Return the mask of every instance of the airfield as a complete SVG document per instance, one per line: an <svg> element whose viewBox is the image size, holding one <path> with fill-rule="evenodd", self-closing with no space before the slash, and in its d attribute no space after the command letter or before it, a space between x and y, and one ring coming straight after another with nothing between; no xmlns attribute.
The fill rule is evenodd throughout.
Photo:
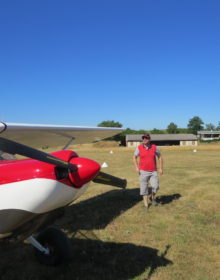
<svg viewBox="0 0 220 280"><path fill-rule="evenodd" d="M66 232L71 241L73 254L70 264L58 267L49 267L38 264L34 257L32 245L24 244L0 243L0 262L1 280L23 279L33 280L44 279L62 280L66 279L77 280L130 280L220 280L220 153L220 144L202 144L197 147L160 147L164 161L164 175L160 177L160 189L158 193L158 199L159 205L150 207L148 211L144 211L143 203L139 194L138 176L134 169L132 158L134 149L118 146L108 142L102 143L71 146L80 156L92 158L101 164L105 162L109 165L103 171L122 178L127 178L128 186L125 191L113 187L91 183L88 191L66 210L66 215L54 224Z"/></svg>

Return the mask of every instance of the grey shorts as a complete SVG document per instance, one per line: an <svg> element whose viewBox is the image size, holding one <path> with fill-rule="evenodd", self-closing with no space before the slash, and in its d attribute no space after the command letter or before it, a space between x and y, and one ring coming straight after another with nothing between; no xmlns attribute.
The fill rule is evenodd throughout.
<svg viewBox="0 0 220 280"><path fill-rule="evenodd" d="M159 187L159 180L157 171L146 171L140 170L140 174L139 178L140 182L140 195L151 195L151 189L153 193L156 193L158 191ZM149 188L149 181L150 183L151 188Z"/></svg>

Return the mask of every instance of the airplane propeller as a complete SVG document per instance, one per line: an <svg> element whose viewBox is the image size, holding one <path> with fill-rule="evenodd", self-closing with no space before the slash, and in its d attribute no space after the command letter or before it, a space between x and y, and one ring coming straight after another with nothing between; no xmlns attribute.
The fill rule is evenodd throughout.
<svg viewBox="0 0 220 280"><path fill-rule="evenodd" d="M61 167L69 169L71 169L71 171L76 172L78 169L77 165L64 161L52 155L43 152L25 145L15 142L11 140L0 137L0 150L1 150L7 153L13 154L17 154L34 159L47 163L48 163Z"/></svg>
<svg viewBox="0 0 220 280"><path fill-rule="evenodd" d="M127 182L127 180L126 179L122 179L111 175L100 171L96 177L97 178L93 179L93 182L98 183L109 185L116 186L114 187L126 188Z"/></svg>
<svg viewBox="0 0 220 280"><path fill-rule="evenodd" d="M11 140L0 137L0 150L10 154L17 154L37 160L47 163L52 164L56 166L68 169L74 174L76 174L78 170L78 168L77 164L70 163L52 155L43 152L25 145L16 142ZM93 182L108 185L110 185L121 188L126 188L127 182L125 179L122 179L100 171L97 175L93 180Z"/></svg>

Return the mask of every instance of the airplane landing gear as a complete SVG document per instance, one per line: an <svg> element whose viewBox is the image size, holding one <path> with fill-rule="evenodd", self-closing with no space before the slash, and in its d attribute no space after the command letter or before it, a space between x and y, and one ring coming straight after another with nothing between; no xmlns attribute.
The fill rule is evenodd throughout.
<svg viewBox="0 0 220 280"><path fill-rule="evenodd" d="M37 260L42 264L44 264L54 266L62 264L68 262L71 256L71 249L70 242L66 235L61 231L55 228L51 227L46 229L40 233L39 234L35 240L32 236L28 240L34 247Z"/></svg>

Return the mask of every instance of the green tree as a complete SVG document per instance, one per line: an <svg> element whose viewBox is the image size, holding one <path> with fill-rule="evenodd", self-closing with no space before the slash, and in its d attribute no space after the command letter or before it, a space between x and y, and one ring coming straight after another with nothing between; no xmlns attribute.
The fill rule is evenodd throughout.
<svg viewBox="0 0 220 280"><path fill-rule="evenodd" d="M103 121L97 125L99 126L97 127L120 127L118 128L122 127L122 124L118 122L112 121L114 120L110 121L109 120L107 121Z"/></svg>
<svg viewBox="0 0 220 280"><path fill-rule="evenodd" d="M154 128L153 131L152 129L150 133L153 134L164 134L164 131Z"/></svg>
<svg viewBox="0 0 220 280"><path fill-rule="evenodd" d="M187 134L188 133L188 129L186 128L178 128L179 132L180 133Z"/></svg>
<svg viewBox="0 0 220 280"><path fill-rule="evenodd" d="M175 134L180 132L179 131L177 125L175 123L171 122L168 126L167 128L167 132L171 134Z"/></svg>
<svg viewBox="0 0 220 280"><path fill-rule="evenodd" d="M217 130L220 130L220 121L219 121L217 126L216 127Z"/></svg>
<svg viewBox="0 0 220 280"><path fill-rule="evenodd" d="M197 133L199 130L203 130L204 129L203 125L204 123L201 119L200 117L196 116L194 117L191 119L190 119L187 128L188 126L188 132L192 133L196 135L197 135Z"/></svg>
<svg viewBox="0 0 220 280"><path fill-rule="evenodd" d="M120 124L122 123L116 122L112 120L113 121L103 121L96 126L101 127L115 127L120 128L124 125ZM122 142L123 141L125 137L123 133L124 132L120 133L111 137L110 137L105 140L109 140L120 141Z"/></svg>
<svg viewBox="0 0 220 280"><path fill-rule="evenodd" d="M210 131L215 130L215 125L211 123L207 124L206 125L206 130Z"/></svg>

